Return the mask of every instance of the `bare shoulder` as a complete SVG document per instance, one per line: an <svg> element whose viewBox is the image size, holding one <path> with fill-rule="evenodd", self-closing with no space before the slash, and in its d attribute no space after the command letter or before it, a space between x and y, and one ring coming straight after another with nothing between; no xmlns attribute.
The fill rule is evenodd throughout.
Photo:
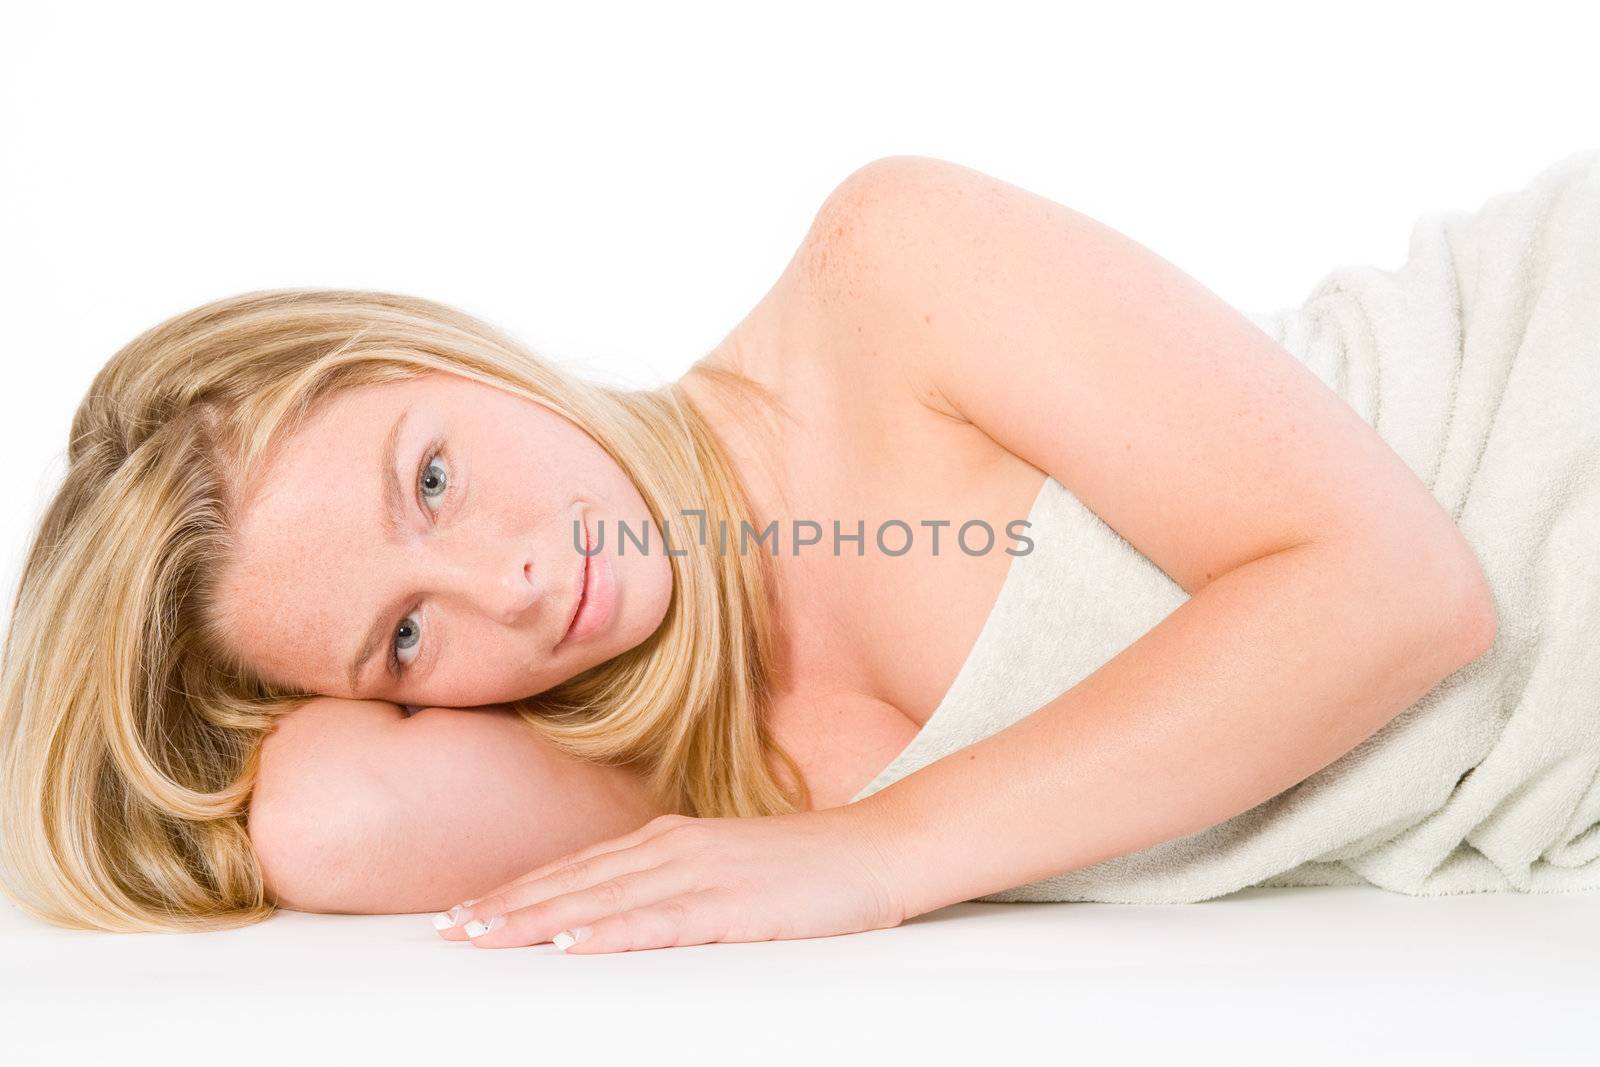
<svg viewBox="0 0 1600 1067"><path fill-rule="evenodd" d="M900 311L882 297L902 289L895 276L903 260L886 245L899 227L890 220L907 215L904 206L953 173L982 180L984 175L932 157L904 155L877 158L846 174L822 199L800 243L779 279L724 343L742 366L757 366L767 377L799 390L818 389L832 402L850 398L866 406L905 405L946 418L960 418L933 386L915 351L907 346L897 320Z"/></svg>
<svg viewBox="0 0 1600 1067"><path fill-rule="evenodd" d="M930 256L953 258L937 232L941 208L955 199L1016 201L1018 211L1034 211L1043 198L967 167L932 156L898 155L876 158L844 175L820 202L801 242L778 279L703 365L734 370L763 387L785 416L772 420L773 436L803 447L807 470L793 473L810 483L802 494L809 504L826 495L836 504L840 486L864 501L909 503L907 493L932 508L948 490L990 478L997 468L1006 468L1016 486L1034 480L1035 472L969 418L939 384L927 339L969 314L971 294L965 283L929 287L919 261ZM906 483L909 470L940 471L941 491Z"/></svg>
<svg viewBox="0 0 1600 1067"><path fill-rule="evenodd" d="M876 158L846 175L825 198L813 221L797 259L808 296L835 313L861 314L873 308L872 295L904 258L917 252L902 222L920 206L926 208L937 196L976 196L1023 201L1034 194L971 168L932 156L896 155Z"/></svg>
<svg viewBox="0 0 1600 1067"><path fill-rule="evenodd" d="M905 288L893 276L899 267L894 256L883 254L883 234L894 228L881 221L949 165L927 156L889 156L873 160L845 175L820 202L805 233L782 272L758 302L694 370L706 385L728 370L759 385L770 403L759 406L770 417L757 437L804 441L812 472L828 472L830 453L848 466L856 482L887 434L906 447L970 427L940 395L913 345L908 345L900 310L882 296ZM993 444L967 432L956 444L981 463L992 462ZM722 395L725 418L744 422L754 412Z"/></svg>

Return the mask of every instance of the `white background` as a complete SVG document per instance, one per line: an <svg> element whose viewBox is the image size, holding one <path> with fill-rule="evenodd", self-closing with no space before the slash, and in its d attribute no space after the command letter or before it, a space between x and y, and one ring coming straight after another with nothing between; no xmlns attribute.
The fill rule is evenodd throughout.
<svg viewBox="0 0 1600 1067"><path fill-rule="evenodd" d="M1600 145L1600 40L1583 4L806 4L6 3L0 7L0 417L4 419L10 502L0 511L0 553L8 602L28 533L60 474L72 411L99 365L135 334L179 311L235 292L300 285L400 290L457 304L581 373L642 386L679 374L745 315L787 261L826 192L862 163L889 154L926 154L964 163L1068 204L1152 247L1231 303L1250 312L1297 304L1330 268L1399 265L1418 214L1473 209L1564 155ZM621 1040L686 1049L684 1029L644 1032L645 1014L602 1004L607 960L541 960L519 973L514 956L496 958L484 1015L460 1001L472 957L452 955L448 970L392 938L398 920L323 927L298 916L286 943L262 931L167 943L160 958L204 978L206 991L181 984L141 988L136 978L142 942L97 934L59 943L19 932L31 960L59 959L51 998L83 977L98 1001L55 1000L34 1021L105 1049L123 1031L95 1029L106 1004L143 1019L176 1061L284 1047L315 1054L319 1039L357 1060L336 996L317 985L318 1037L303 1046L290 1016L308 1005L238 1006L221 1016L232 969L274 959L283 972L253 969L243 997L317 977L282 952L335 933L339 953L376 953L393 974L416 973L404 994L381 984L392 1038L417 1034L414 1052L449 1035L515 1038L512 1049L531 1059L565 1018L548 1001L572 982L558 966L586 972L583 1017L596 1030L562 1036L597 1061ZM1106 1056L1186 1004L1185 1022L1216 1020L1219 1056L1247 1030L1267 1035L1278 1062L1347 1053L1358 1002L1398 1034L1407 996L1460 980L1474 958L1443 951L1536 900L1430 911L1431 931L1414 954L1385 937L1392 954L1418 963L1375 993L1354 955L1348 973L1277 985L1345 940L1295 920L1230 973L1230 953L1258 926L1200 908L1186 922L1141 933L1139 911L1061 909L1098 938L1097 963L1073 962L1071 931L1058 931L1047 959L1000 918L1021 913L992 909L1014 962L983 972L989 989L1010 988L1013 1008L994 1046L1020 1055L1015 1012L1050 1007L1029 974L1050 972L1059 1001L1096 1009L1059 1028L1040 1022L1050 1050L1071 1059L1074 1050ZM928 1033L920 962L896 972L894 993L875 1016L861 971L893 938L853 942L847 964L778 946L712 946L695 954L701 976L722 949L771 962L714 988L716 998L761 997L760 979L809 959L818 990L847 977L855 1014L885 1031L834 1032L824 1001L779 1026L774 1042L908 1051L907 1034ZM1495 993L1494 970L1472 985L1474 999L1435 1001L1405 1045L1507 1057L1519 1034L1559 1043L1564 1023ZM668 952L630 996L690 996ZM1306 990L1308 1021L1254 1015L1273 991ZM698 1047L731 1030L718 1007L679 1017ZM1524 963L1523 988L1538 974L1573 990L1568 972ZM947 984L937 991L945 1026L966 994ZM988 1019L975 1013L960 1048L980 1050ZM29 978L0 960L7 1001ZM977 968L982 943L971 943L957 965ZM201 1001L189 1016L162 989ZM1562 928L1552 921L1542 943L1559 946Z"/></svg>
<svg viewBox="0 0 1600 1067"><path fill-rule="evenodd" d="M1349 262L1398 267L1414 217L1427 210L1472 209L1566 153L1600 145L1600 39L1581 4L1251 4L807 3L802 4L142 3L0 3L0 400L12 486L0 519L0 554L8 599L29 531L62 470L69 419L99 365L141 330L197 304L250 289L295 286L383 287L450 302L506 328L545 356L600 379L649 385L677 375L725 335L776 279L825 194L851 170L882 154L929 154L974 167L1082 210L1138 239L1247 312L1297 304L1326 271Z"/></svg>

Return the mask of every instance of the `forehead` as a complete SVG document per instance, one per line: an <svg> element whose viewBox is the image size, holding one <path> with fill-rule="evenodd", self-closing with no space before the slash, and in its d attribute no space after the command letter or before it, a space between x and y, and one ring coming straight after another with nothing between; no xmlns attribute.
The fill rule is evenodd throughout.
<svg viewBox="0 0 1600 1067"><path fill-rule="evenodd" d="M316 498L337 498L340 492L371 481L375 477L382 441L397 419L413 405L419 393L417 380L349 387L320 400L306 418L278 436L256 473L238 520L241 540L251 534L275 530L287 519L313 510Z"/></svg>
<svg viewBox="0 0 1600 1067"><path fill-rule="evenodd" d="M375 471L384 438L401 414L425 402L430 409L447 409L468 405L481 408L498 390L482 383L444 372L429 372L398 381L351 386L319 399L301 422L278 435L249 488L243 507L241 528L269 518L287 491L298 501L305 496L301 485L284 486L283 472L312 458L330 460L329 474L349 473L350 466L363 462Z"/></svg>
<svg viewBox="0 0 1600 1067"><path fill-rule="evenodd" d="M369 588L387 547L381 523L382 489L379 449L392 424L430 383L412 380L346 389L320 403L310 417L277 445L260 470L234 530L236 550L221 576L220 593L225 598L229 635L245 659L278 678L316 691L336 692L343 683L341 663L359 635L350 633L360 612L371 609Z"/></svg>

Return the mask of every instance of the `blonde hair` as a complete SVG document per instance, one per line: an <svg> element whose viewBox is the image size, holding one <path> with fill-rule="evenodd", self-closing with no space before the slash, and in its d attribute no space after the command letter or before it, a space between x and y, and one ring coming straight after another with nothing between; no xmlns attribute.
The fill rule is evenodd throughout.
<svg viewBox="0 0 1600 1067"><path fill-rule="evenodd" d="M707 817L790 813L810 804L802 774L763 726L773 662L771 562L764 553L696 551L697 529L681 512L702 507L712 528L749 519L748 500L713 431L677 381L651 391L605 387L558 372L508 336L457 309L415 297L370 291L290 289L247 293L206 304L149 329L117 352L96 377L72 420L66 477L46 509L24 563L0 665L0 884L22 909L59 925L122 931L220 929L260 921L274 911L244 824L261 745L274 720L317 694L279 688L230 655L212 590L231 548L237 503L277 444L338 389L444 371L497 386L546 406L588 432L633 480L659 526L688 554L669 554L674 586L664 621L642 644L545 692L511 704L533 730L580 758L635 767L666 810ZM785 790L767 761L785 764L800 795Z"/></svg>

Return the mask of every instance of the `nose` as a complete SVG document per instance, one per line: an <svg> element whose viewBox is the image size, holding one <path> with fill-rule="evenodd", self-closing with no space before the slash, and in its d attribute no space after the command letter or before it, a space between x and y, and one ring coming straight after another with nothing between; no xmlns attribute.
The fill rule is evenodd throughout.
<svg viewBox="0 0 1600 1067"><path fill-rule="evenodd" d="M543 595L543 584L536 574L531 554L522 548L502 545L496 550L473 556L457 555L451 585L475 607L489 617L501 623L513 623Z"/></svg>
<svg viewBox="0 0 1600 1067"><path fill-rule="evenodd" d="M514 622L540 595L540 590L533 577L531 562L518 553L510 567L502 568L498 573L490 601L505 622ZM494 599L497 595L498 604Z"/></svg>

